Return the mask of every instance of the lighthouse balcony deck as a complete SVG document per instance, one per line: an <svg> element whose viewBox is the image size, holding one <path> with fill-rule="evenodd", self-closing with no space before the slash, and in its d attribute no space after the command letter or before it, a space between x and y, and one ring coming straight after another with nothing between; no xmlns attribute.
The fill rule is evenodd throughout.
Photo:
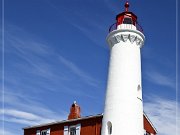
<svg viewBox="0 0 180 135"><path fill-rule="evenodd" d="M141 26L137 23L135 24L137 25L129 24L124 24L118 25L117 21L116 23L112 24L109 28L109 33L115 30L120 29L135 29L143 33L143 30ZM124 26L121 26L122 25Z"/></svg>

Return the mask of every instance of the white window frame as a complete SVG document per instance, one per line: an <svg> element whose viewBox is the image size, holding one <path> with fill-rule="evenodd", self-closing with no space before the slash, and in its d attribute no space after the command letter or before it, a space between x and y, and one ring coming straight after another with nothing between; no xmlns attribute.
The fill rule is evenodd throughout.
<svg viewBox="0 0 180 135"><path fill-rule="evenodd" d="M68 134L69 130L68 126L64 126L64 134L62 135L68 135L69 133Z"/></svg>
<svg viewBox="0 0 180 135"><path fill-rule="evenodd" d="M80 135L81 129L81 124L77 124L76 127L76 134L79 135Z"/></svg>
<svg viewBox="0 0 180 135"><path fill-rule="evenodd" d="M41 135L41 134L40 130L37 130L36 133L36 135Z"/></svg>

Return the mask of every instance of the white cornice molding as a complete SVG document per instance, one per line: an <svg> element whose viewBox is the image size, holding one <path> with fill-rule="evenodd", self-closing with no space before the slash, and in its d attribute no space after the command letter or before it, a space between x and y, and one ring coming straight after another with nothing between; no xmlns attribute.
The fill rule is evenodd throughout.
<svg viewBox="0 0 180 135"><path fill-rule="evenodd" d="M107 41L110 46L111 47L118 43L123 42L127 42L129 40L132 45L135 42L138 47L139 45L140 49L144 44L145 36L140 31L129 29L118 29L120 30L115 30L110 33L109 34L107 37Z"/></svg>

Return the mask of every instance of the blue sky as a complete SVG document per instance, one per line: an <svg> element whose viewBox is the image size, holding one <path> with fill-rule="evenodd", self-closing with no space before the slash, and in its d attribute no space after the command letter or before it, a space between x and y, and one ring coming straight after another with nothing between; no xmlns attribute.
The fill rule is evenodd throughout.
<svg viewBox="0 0 180 135"><path fill-rule="evenodd" d="M16 135L23 134L22 128L27 126L59 120L67 119L70 107L75 99L80 106L82 111L82 116L95 115L103 112L109 59L109 49L105 39L108 33L109 26L114 23L116 15L124 10L124 6L125 0L29 0L17 0L15 1L5 0L4 7L4 44L1 48L1 54L4 46L4 71L0 70L4 75L4 93L2 89L0 102L6 107L0 109L1 122L5 129L5 135ZM157 1L129 0L130 6L129 10L134 12L138 16L138 20L143 28L146 39L144 47L141 49L142 57L142 73L144 110L156 127L160 135L169 135L175 132L176 112L176 0ZM3 126L0 126L0 132L3 132ZM3 121L3 112L5 112Z"/></svg>

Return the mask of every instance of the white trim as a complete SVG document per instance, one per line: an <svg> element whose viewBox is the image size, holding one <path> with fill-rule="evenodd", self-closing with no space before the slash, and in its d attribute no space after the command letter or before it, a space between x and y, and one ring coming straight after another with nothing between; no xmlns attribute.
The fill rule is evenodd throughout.
<svg viewBox="0 0 180 135"><path fill-rule="evenodd" d="M76 127L76 135L80 135L81 129L81 124L77 124Z"/></svg>
<svg viewBox="0 0 180 135"><path fill-rule="evenodd" d="M51 128L47 129L46 134L49 135L50 135L50 129Z"/></svg>
<svg viewBox="0 0 180 135"><path fill-rule="evenodd" d="M68 126L64 126L64 135L68 135L69 133L68 134L69 130L68 132L69 127Z"/></svg>
<svg viewBox="0 0 180 135"><path fill-rule="evenodd" d="M72 122L80 120L90 119L91 118L101 117L104 115L100 114L98 114L94 116L90 115L92 116L88 116L80 118L68 120L64 120L52 122L51 123L41 124L33 126L31 126L23 128L24 129L37 128L37 127L48 126L52 125L57 124L65 123Z"/></svg>
<svg viewBox="0 0 180 135"><path fill-rule="evenodd" d="M40 135L40 130L37 130L36 133L36 135Z"/></svg>
<svg viewBox="0 0 180 135"><path fill-rule="evenodd" d="M88 119L92 118L101 117L103 116L103 112L102 114L98 114L94 116L90 115L92 116L88 116L81 118L74 119L70 120L67 120L57 121L49 123L37 125L35 126L31 126L23 128L24 130L27 129L40 127L45 126L50 126L51 125L65 123L72 122L80 120ZM156 132L157 133L158 133L157 129L156 129L148 117L145 112L143 114L151 125ZM67 127L69 126L64 126ZM38 135L37 133L36 135Z"/></svg>

